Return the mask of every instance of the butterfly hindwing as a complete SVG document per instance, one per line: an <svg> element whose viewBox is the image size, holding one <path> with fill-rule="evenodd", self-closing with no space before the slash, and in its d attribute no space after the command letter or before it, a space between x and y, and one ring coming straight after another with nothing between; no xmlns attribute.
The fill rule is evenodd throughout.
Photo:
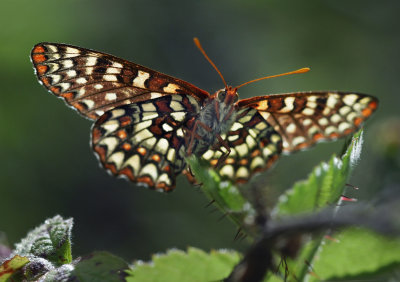
<svg viewBox="0 0 400 282"><path fill-rule="evenodd" d="M148 101L122 106L107 112L94 124L92 131L92 146L104 167L114 175L125 176L134 182L141 183L151 188L170 192L175 186L175 178L186 166L184 158L186 154L184 140L185 122L198 112L200 107L197 101L190 96L177 94L165 96Z"/></svg>
<svg viewBox="0 0 400 282"><path fill-rule="evenodd" d="M91 119L96 119L105 112L122 105L130 104L160 97L166 95L183 93L191 96L200 101L208 97L208 93L188 83L114 56L92 50L70 45L55 43L38 43L31 52L31 59L36 71L39 81L51 92L57 96L64 98L67 104L77 110L81 114Z"/></svg>
<svg viewBox="0 0 400 282"><path fill-rule="evenodd" d="M228 151L221 143L215 148L211 148L201 156L206 160L209 161L211 165L216 166L219 173L222 177L230 180L236 183L243 183L248 181L253 174L269 168L279 156L282 150L282 138L269 123L264 120L257 110L251 108L247 108L239 111L237 115L236 120L227 134L222 137L226 142L231 151L222 164L218 164L220 157Z"/></svg>
<svg viewBox="0 0 400 282"><path fill-rule="evenodd" d="M281 94L255 97L238 101L237 104L240 108L250 107L258 110L263 117L279 134L283 140L283 152L290 152L309 147L320 141L327 140L333 140L347 135L357 130L361 125L374 111L377 108L378 102L376 98L364 94L340 92L301 92L297 93Z"/></svg>

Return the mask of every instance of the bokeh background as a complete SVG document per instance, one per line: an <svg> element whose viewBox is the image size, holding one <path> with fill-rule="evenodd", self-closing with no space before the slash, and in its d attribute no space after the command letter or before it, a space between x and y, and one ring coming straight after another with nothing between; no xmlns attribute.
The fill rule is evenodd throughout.
<svg viewBox="0 0 400 282"><path fill-rule="evenodd" d="M198 188L191 187L184 177L179 177L176 191L168 194L157 193L111 177L99 167L89 145L90 122L66 107L62 101L49 94L36 80L28 56L34 44L43 41L68 43L110 53L185 80L212 93L223 86L219 77L192 43L192 38L197 35L210 56L221 70L229 84L236 85L261 76L284 72L307 66L313 68L310 73L273 79L246 86L239 91L242 98L272 93L280 93L304 90L349 90L375 95L381 101L379 111L365 126L365 142L363 155L350 183L361 188L357 191L348 191L349 195L368 201L376 200L386 187L398 188L399 179L400 99L399 91L400 27L399 14L400 2L367 0L341 1L328 0L288 1L275 0L261 1L222 0L218 1L133 1L75 0L63 1L47 0L25 1L1 0L0 8L0 231L6 232L9 244L15 244L31 229L55 214L75 218L73 256L86 254L94 250L107 250L128 260L149 259L150 255L174 247L184 249L190 245L208 250L219 248L233 248L241 250L246 247L246 241L234 241L235 227L212 208L204 208L208 201ZM316 164L342 149L344 140L321 144L308 151L283 157L273 169L254 180L257 185L268 184L275 191L281 191L290 187L296 180L303 179Z"/></svg>

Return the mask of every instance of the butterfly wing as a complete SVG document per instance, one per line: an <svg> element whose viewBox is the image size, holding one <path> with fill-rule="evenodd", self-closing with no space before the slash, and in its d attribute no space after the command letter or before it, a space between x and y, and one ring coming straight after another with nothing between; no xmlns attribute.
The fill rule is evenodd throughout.
<svg viewBox="0 0 400 282"><path fill-rule="evenodd" d="M199 112L200 106L197 100L190 96L177 94L178 95L168 95L155 99L118 107L107 112L97 120L92 129L92 145L103 166L115 176L125 176L134 182L143 184L149 188L170 191L175 187L175 177L187 166L184 158L186 154L184 137L186 128L185 123Z"/></svg>
<svg viewBox="0 0 400 282"><path fill-rule="evenodd" d="M31 59L36 71L39 81L53 94L64 99L68 105L75 109L84 116L91 119L96 119L105 112L119 106L138 102L173 94L187 94L200 101L210 96L207 92L179 79L171 77L114 56L92 50L70 45L55 43L38 43L31 52Z"/></svg>
<svg viewBox="0 0 400 282"><path fill-rule="evenodd" d="M282 138L268 122L264 120L262 116L256 109L250 108L246 108L238 111L236 119L228 133L222 136L230 149L229 155L222 164L217 166L216 168L221 176L230 180L236 183L246 183L253 174L269 168L279 156L282 150ZM212 147L202 155L202 158L210 162L211 165L216 166L221 156L228 151L221 143L216 148ZM190 174L188 177L191 180Z"/></svg>
<svg viewBox="0 0 400 282"><path fill-rule="evenodd" d="M238 110L237 117L230 130L223 138L227 143L231 150L228 157L218 169L221 176L237 183L246 183L254 173L267 169L276 161L282 152L288 153L311 146L320 141L336 139L352 133L360 127L362 123L372 114L379 104L376 98L363 94L335 92L301 92L297 93L262 96L237 101ZM222 144L218 144L217 148L210 148L202 157L215 166L220 158L226 150ZM189 173L187 178L191 179Z"/></svg>
<svg viewBox="0 0 400 282"><path fill-rule="evenodd" d="M357 130L366 119L374 112L378 105L378 100L374 97L363 94L342 92L301 92L297 93L271 95L255 97L238 101L237 104L239 108L245 108L250 107L257 110L282 138L283 142L283 152L291 152L309 147L320 141L327 140L333 140L347 135Z"/></svg>

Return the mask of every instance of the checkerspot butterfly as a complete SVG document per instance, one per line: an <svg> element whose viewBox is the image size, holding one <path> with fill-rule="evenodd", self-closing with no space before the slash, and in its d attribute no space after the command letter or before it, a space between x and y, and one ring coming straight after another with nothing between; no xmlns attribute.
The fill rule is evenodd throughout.
<svg viewBox="0 0 400 282"><path fill-rule="evenodd" d="M184 158L188 155L194 154L208 161L225 178L237 183L244 183L255 173L269 168L280 155L309 147L322 140L332 140L353 133L377 108L378 102L376 98L363 94L331 91L327 92L303 92L261 96L239 100L236 87L227 86L222 76L226 88L216 91L213 95L189 83L108 54L65 44L53 43L39 43L32 49L31 58L38 79L50 92L59 97L85 117L95 121L92 130L92 145L103 166L114 175L127 177L132 181L162 191L171 191L175 186L176 176L183 172L192 179ZM195 39L196 44L213 66L220 73ZM301 69L290 73L300 73L308 70Z"/></svg>

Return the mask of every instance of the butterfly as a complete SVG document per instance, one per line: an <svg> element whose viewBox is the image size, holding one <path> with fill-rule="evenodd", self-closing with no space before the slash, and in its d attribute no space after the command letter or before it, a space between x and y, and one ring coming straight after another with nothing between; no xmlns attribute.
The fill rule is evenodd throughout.
<svg viewBox="0 0 400 282"><path fill-rule="evenodd" d="M331 91L325 92L304 92L268 95L239 100L238 89L246 83L236 87L228 86L219 71L205 53L197 39L195 43L221 76L226 87L211 94L189 83L117 57L97 51L60 43L39 43L32 48L31 59L39 82L53 94L64 99L67 105L78 111L82 116L95 121L92 129L91 144L103 167L114 175L127 178L133 182L161 191L172 191L176 184L176 176L183 173L194 179L184 158L193 154L209 162L222 177L236 183L245 183L256 173L268 169L282 153L289 153L309 147L322 140L332 140L351 134L376 110L379 101L375 98L361 93ZM290 73L304 72L309 69L301 69Z"/></svg>

